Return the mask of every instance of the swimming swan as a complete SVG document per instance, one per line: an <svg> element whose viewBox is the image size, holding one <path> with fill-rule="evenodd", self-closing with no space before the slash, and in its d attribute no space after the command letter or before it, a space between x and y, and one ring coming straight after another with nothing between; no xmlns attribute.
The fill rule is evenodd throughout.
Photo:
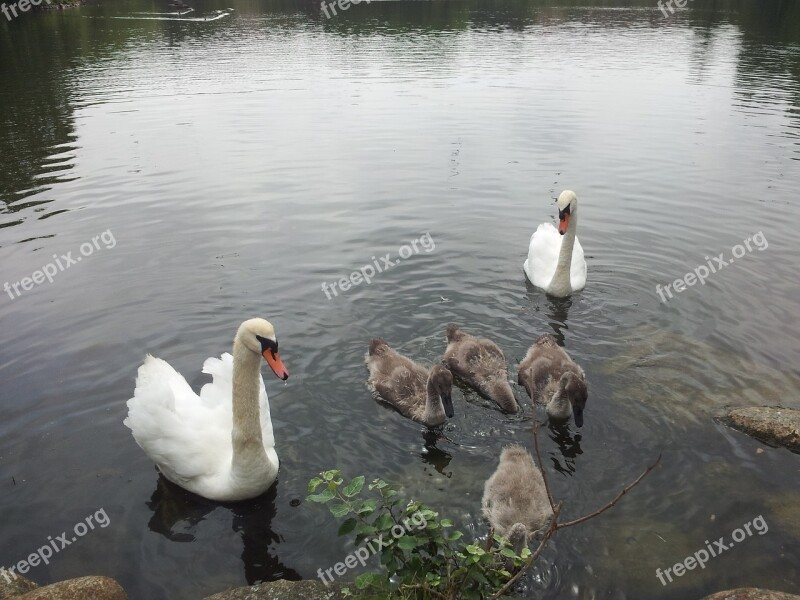
<svg viewBox="0 0 800 600"><path fill-rule="evenodd" d="M575 193L566 189L559 196L557 203L559 211L559 226L557 230L551 223L541 223L530 239L528 256L523 265L524 272L533 285L542 289L552 296L564 297L585 287L587 275L587 267L583 250L576 236L577 222L577 197Z"/></svg>
<svg viewBox="0 0 800 600"><path fill-rule="evenodd" d="M523 446L513 445L502 450L498 467L491 477L485 483L482 504L482 513L497 533L509 540L517 553L531 541L536 533L548 525L553 513L547 494L542 475L529 452Z"/></svg>
<svg viewBox="0 0 800 600"><path fill-rule="evenodd" d="M233 355L225 353L219 358L208 358L203 365L203 372L212 375L213 381L204 385L198 397L184 378L163 360L148 355L138 371L134 396L127 402L128 416L124 421L139 445L168 480L189 491L214 501L229 502L254 498L265 492L275 481L279 468L267 395L259 369L262 355L279 378L285 381L289 376L278 354L278 345L273 326L264 319L252 319L241 323L234 340Z"/></svg>
<svg viewBox="0 0 800 600"><path fill-rule="evenodd" d="M552 421L565 421L574 416L575 424L580 428L583 424L583 413L588 396L588 392L584 372L558 344L554 336L546 334L538 337L518 367L518 383L524 387L533 401L545 405L548 416Z"/></svg>
<svg viewBox="0 0 800 600"><path fill-rule="evenodd" d="M507 365L503 352L495 343L487 339L478 339L452 324L447 331L448 344L443 360L446 367L483 396L496 402L505 412L516 414L520 409L508 380Z"/></svg>
<svg viewBox="0 0 800 600"><path fill-rule="evenodd" d="M392 406L405 416L430 427L441 425L448 418L453 417L454 411L451 397L452 375L443 365L436 365L429 371L391 348L384 340L377 338L371 341L365 360L370 372L368 386L376 400L382 401Z"/></svg>

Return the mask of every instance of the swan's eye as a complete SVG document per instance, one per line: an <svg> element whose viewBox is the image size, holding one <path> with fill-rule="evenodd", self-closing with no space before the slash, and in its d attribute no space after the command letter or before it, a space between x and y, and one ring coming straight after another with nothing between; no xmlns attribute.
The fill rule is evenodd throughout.
<svg viewBox="0 0 800 600"><path fill-rule="evenodd" d="M566 205L568 206L563 210L559 209L559 219L562 220L564 219L565 215L569 215L570 213L570 205Z"/></svg>
<svg viewBox="0 0 800 600"><path fill-rule="evenodd" d="M273 354L278 352L278 345L277 341L257 335L256 336L257 340L261 343L262 353L268 350L272 350Z"/></svg>

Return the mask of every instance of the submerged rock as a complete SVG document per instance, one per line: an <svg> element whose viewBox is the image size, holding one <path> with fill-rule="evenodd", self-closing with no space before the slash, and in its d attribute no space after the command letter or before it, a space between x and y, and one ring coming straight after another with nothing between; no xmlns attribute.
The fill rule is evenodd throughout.
<svg viewBox="0 0 800 600"><path fill-rule="evenodd" d="M205 600L341 600L346 597L340 592L344 585L336 583L326 586L322 582L314 580L291 581L285 580L280 580L248 587L236 588L207 597Z"/></svg>
<svg viewBox="0 0 800 600"><path fill-rule="evenodd" d="M777 407L751 407L731 410L724 420L728 425L768 444L787 448L795 452L800 452L800 410Z"/></svg>
<svg viewBox="0 0 800 600"><path fill-rule="evenodd" d="M737 589L714 593L701 600L800 600L800 596L781 592L752 588L741 588Z"/></svg>

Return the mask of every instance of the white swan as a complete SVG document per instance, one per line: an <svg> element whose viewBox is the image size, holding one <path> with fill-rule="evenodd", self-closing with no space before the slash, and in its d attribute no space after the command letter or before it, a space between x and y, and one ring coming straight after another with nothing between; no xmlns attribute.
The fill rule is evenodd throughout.
<svg viewBox="0 0 800 600"><path fill-rule="evenodd" d="M204 363L203 372L212 375L213 381L204 385L198 397L184 378L163 360L148 355L139 369L133 398L127 402L129 412L124 424L131 430L136 441L167 479L187 490L211 500L225 502L238 501L256 497L265 492L276 479L279 466L275 445L267 395L260 372L260 361L262 355L277 376L285 381L289 376L278 354L278 345L272 324L262 319L251 319L241 324L234 339L233 354L225 353L219 358L209 358Z"/></svg>
<svg viewBox="0 0 800 600"><path fill-rule="evenodd" d="M560 195L557 202L559 210L559 226L557 230L551 223L542 223L531 237L528 256L523 266L524 272L533 285L545 290L551 296L564 297L586 286L587 268L582 247L576 236L577 222L577 196L573 191L565 190Z"/></svg>

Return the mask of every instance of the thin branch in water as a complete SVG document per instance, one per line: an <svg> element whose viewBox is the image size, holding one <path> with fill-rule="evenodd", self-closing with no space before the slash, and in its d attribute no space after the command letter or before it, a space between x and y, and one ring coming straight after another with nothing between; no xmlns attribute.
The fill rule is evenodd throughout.
<svg viewBox="0 0 800 600"><path fill-rule="evenodd" d="M583 517L561 524L557 524L557 529L561 529L579 524L599 515L612 507L628 492L633 488L659 464L661 459L661 455L660 453L655 462L639 475L635 481L628 485L611 501L599 509Z"/></svg>
<svg viewBox="0 0 800 600"><path fill-rule="evenodd" d="M543 462L540 453L538 439L538 434L539 424L534 417L533 422L534 447L539 468L541 472L549 502L552 510L555 512L555 504L551 492L547 476L546 475Z"/></svg>

